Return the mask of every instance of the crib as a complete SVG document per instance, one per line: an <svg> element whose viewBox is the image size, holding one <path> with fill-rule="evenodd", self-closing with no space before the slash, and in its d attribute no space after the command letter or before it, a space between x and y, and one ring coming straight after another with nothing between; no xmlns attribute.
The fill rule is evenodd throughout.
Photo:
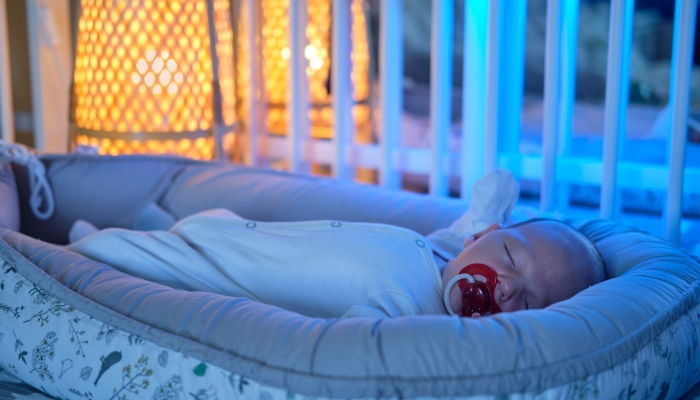
<svg viewBox="0 0 700 400"><path fill-rule="evenodd" d="M259 165L267 159L287 159L291 171L305 171L311 161L332 166L335 179L350 179L347 167L364 167L378 170L380 186L391 189L401 188L401 172L429 175L430 195L447 196L449 177L460 177L461 197L468 201L472 184L487 171L497 167L507 168L521 178L541 181L540 209L551 212L568 201L566 186L570 184L588 184L601 186L600 218L613 218L619 215L620 189L650 189L667 191L665 215L665 237L676 244L679 240L682 193L696 193L700 185L697 167L684 168L688 106L688 91L695 25L696 2L677 1L670 103L671 114L666 165L619 161L624 138L628 97L633 1L612 1L611 9L604 133L603 160L570 156L568 149L572 146L571 127L575 88L576 45L578 25L578 0L555 2L548 5L542 155L520 154L518 149L520 112L522 107L523 66L526 2L465 2L463 118L461 150L458 154L447 150L447 139L450 123L454 3L449 1L432 1L430 121L430 150L401 147L396 127L400 125L402 102L402 57L401 0L381 1L379 65L380 91L379 145L353 144L348 122L351 118L350 88L342 78L348 69L348 52L336 51L332 62L334 94L334 139L330 142L310 138L304 113L291 113L287 138L258 134L261 124L258 110L253 108L245 118L255 128L247 130L246 165ZM338 0L334 5L333 19L343 23L333 24L333 42L340 50L348 47L348 4ZM292 49L290 99L300 99L306 78L303 67L303 52ZM290 12L290 42L297 50L305 48L303 17ZM250 89L252 94L262 82L252 79ZM247 8L256 11L256 1L247 1ZM256 59L250 59L250 70L257 68ZM301 3L291 2L291 8L302 7Z"/></svg>
<svg viewBox="0 0 700 400"><path fill-rule="evenodd" d="M468 2L465 8L465 53L473 62L465 63L464 115L469 115L460 154L448 153L444 134L449 124L452 1L433 0L431 115L432 150L400 148L395 128L401 112L401 0L381 0L381 126L379 144L354 145L348 125L351 109L349 87L341 78L348 69L348 53L333 52L335 135L331 142L311 139L303 112L292 112L286 138L263 136L255 107L249 109L245 166L161 157L98 157L74 155L41 156L56 202L56 213L46 221L36 217L29 207L28 171L19 165L4 166L0 178L0 252L4 279L0 293L0 365L4 371L47 394L60 398L183 398L248 398L265 399L322 398L439 397L482 398L693 397L700 393L698 345L700 334L700 262L672 244L679 241L682 194L700 192L700 170L684 167L688 92L697 0L678 0L676 11L668 166L618 162L626 107L633 1L613 0L605 120L605 143L603 160L569 158L564 150L570 138L577 1L551 2L547 12L548 30L542 156L521 155L509 145L517 140L518 130L504 127L518 120L522 94L514 91L522 77L522 65L507 58L522 53L523 6L504 1ZM667 242L612 221L569 221L596 242L606 262L608 281L548 309L472 321L441 317L414 317L385 321L332 321L312 319L258 303L204 293L181 293L126 275L55 246L66 242L69 225L80 217L100 227L129 227L141 206L155 201L178 218L206 209L224 207L254 221L288 221L310 219L391 223L424 235L449 224L465 210L472 183L495 167L507 167L519 177L541 181L540 212L554 211L564 195L563 185L578 183L602 185L601 218L612 219L619 213L619 188L650 188L668 191L665 214ZM430 197L398 192L401 172L430 174ZM333 38L336 49L346 49L348 0L333 2ZM290 0L290 44L298 50L304 46L303 0ZM292 51L290 104L303 104L304 70L300 51ZM380 189L351 183L350 166L378 169ZM3 139L11 139L11 116L7 92L0 89L0 105ZM310 162L332 165L334 181L305 175ZM0 14L0 82L8 88L3 22ZM448 177L461 176L462 200L446 198ZM288 174L259 168L273 159L286 159ZM19 383L4 390L31 390ZM245 0L250 10L256 10L256 0ZM262 83L252 80L250 92ZM173 318L162 319L161 309Z"/></svg>
<svg viewBox="0 0 700 400"><path fill-rule="evenodd" d="M310 163L330 165L334 179L353 179L351 167L377 169L380 186L392 189L401 188L401 172L429 175L430 195L447 196L449 177L460 177L461 197L468 201L472 184L487 171L497 166L512 170L517 177L541 182L540 208L551 212L568 201L567 185L584 184L601 186L600 218L613 218L620 214L620 188L667 191L664 211L665 237L675 244L679 241L683 194L700 194L700 168L685 166L688 95L695 26L696 1L677 1L670 101L671 118L665 164L619 161L623 143L627 108L632 23L634 0L614 0L611 4L603 159L571 157L571 123L575 89L575 72L579 1L571 0L554 3L547 11L546 73L542 148L541 155L520 154L517 145L520 136L519 119L522 106L523 66L526 2L466 2L464 9L464 75L462 114L466 122L459 153L448 151L447 142L451 104L451 90L454 4L450 1L433 1L431 85L431 150L401 147L398 130L402 106L402 29L401 24L402 2L398 0L381 1L379 59L381 116L378 120L379 144L358 144L353 142L351 89L348 77L350 69L350 0L333 1L332 53L333 119L334 138L330 141L311 138L306 113L291 111L286 138L264 134L259 93L264 82L255 73L247 83L250 98L255 99L240 118L245 125L240 138L245 147L242 160L248 166L268 166L271 160L284 160L291 172L308 172ZM307 98L304 50L306 43L304 13L290 12L288 31L290 48L289 105L305 104ZM13 132L6 23L0 14L0 114L2 139L12 143ZM241 0L240 5L249 21L248 31L255 33L260 23L260 3L253 0ZM29 1L28 12L30 26L37 26L36 1ZM242 47L254 50L260 37L250 33ZM247 68L254 72L262 67L260 57L249 57ZM291 0L290 11L305 9L305 0ZM40 151L44 148L45 139L35 140ZM34 42L31 52L35 53L39 44ZM36 91L33 97L42 98L42 92Z"/></svg>

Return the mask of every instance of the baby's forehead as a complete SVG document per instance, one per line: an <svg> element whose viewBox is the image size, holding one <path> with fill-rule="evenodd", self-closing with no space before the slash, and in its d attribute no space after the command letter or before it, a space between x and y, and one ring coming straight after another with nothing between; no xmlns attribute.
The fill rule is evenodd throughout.
<svg viewBox="0 0 700 400"><path fill-rule="evenodd" d="M541 220L510 227L506 229L507 233L530 245L537 247L545 246L546 247L572 247L583 242L574 231L573 228L561 222L546 220Z"/></svg>
<svg viewBox="0 0 700 400"><path fill-rule="evenodd" d="M583 244L572 228L557 222L539 221L513 228L509 233L519 238L525 251L516 251L514 255L525 269L537 275L539 279L543 279L551 285L558 285L571 281L575 276L571 273L575 270L574 265L577 261L577 255L582 248Z"/></svg>

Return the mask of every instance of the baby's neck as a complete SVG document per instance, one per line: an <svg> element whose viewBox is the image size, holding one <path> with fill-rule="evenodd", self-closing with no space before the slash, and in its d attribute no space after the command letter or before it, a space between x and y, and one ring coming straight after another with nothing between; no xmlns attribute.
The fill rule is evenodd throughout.
<svg viewBox="0 0 700 400"><path fill-rule="evenodd" d="M440 256L435 252L433 252L433 256L436 263L439 269L441 276L445 266L447 263L447 261Z"/></svg>

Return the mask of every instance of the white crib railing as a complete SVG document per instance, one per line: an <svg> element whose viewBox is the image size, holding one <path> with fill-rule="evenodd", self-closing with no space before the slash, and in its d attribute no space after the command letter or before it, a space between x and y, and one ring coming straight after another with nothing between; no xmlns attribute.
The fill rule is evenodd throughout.
<svg viewBox="0 0 700 400"><path fill-rule="evenodd" d="M447 196L447 177L460 175L462 197L468 199L471 185L488 170L497 167L508 168L521 178L541 180L540 209L551 212L568 199L567 185L575 183L601 185L601 218L615 218L618 214L621 188L666 190L668 194L665 215L667 240L679 242L682 192L700 194L700 170L684 166L690 79L697 0L677 0L670 105L672 111L668 158L669 166L620 161L629 92L629 73L634 0L612 0L604 133L604 155L602 160L573 157L569 153L574 95L579 0L548 1L542 157L518 154L519 123L522 100L522 76L526 3L500 0L465 2L465 44L462 155L448 152L446 143L451 105L451 73L453 2L449 0L433 0L430 113L431 150L399 147L402 65L401 0L382 0L380 18L380 128L378 145L354 145L348 140L350 123L346 119L350 111L349 90L339 79L347 74L349 60L336 55L332 67L336 115L335 131L341 133L333 144L309 139L308 131L291 135L285 139L266 137L265 157L281 157L348 167L364 167L378 169L380 186L392 189L400 188L400 172L428 174L430 178L430 194L438 196ZM347 35L349 1L334 1L334 43ZM300 156L295 156L292 145L285 150L281 140L303 143ZM292 51L292 63L303 61L303 52ZM298 122L290 121L289 132L296 130ZM289 35L303 41L302 36L295 36L291 23ZM297 0L290 9L302 6L303 0ZM347 178L345 173L335 172L336 176ZM306 113L298 113L297 118L306 118Z"/></svg>
<svg viewBox="0 0 700 400"><path fill-rule="evenodd" d="M351 167L378 169L379 185L389 189L400 189L402 171L430 175L430 194L438 196L447 196L447 177L460 176L462 197L468 201L472 184L487 171L496 167L508 168L521 178L541 181L541 210L550 211L567 200L567 184L601 185L601 218L613 218L617 215L621 188L668 191L664 214L667 240L679 242L682 193L700 194L700 169L684 167L690 80L697 0L677 0L674 33L667 165L620 161L628 96L633 0L612 0L607 77L603 160L572 157L569 151L574 95L579 0L548 1L543 136L542 156L518 153L522 99L526 1L465 1L464 11L463 130L461 153L449 152L446 144L450 119L454 5L452 0L433 0L431 82L431 149L402 148L399 141L402 109L402 0L381 0L379 65L380 87L379 144L353 144L352 97L350 58L351 0L334 0L332 12L332 72L334 127L334 141L313 140L309 134L307 79L304 52L306 44L306 0L289 0L289 124L286 138L261 135L262 68L258 52L261 17L259 0L240 0L247 9L250 80L248 91L251 101L248 108L244 161L250 165L264 165L265 160L285 158L291 171L305 172L309 162L331 165L336 179L352 179ZM5 0L0 0L0 132L4 140L11 142L13 138Z"/></svg>
<svg viewBox="0 0 700 400"><path fill-rule="evenodd" d="M518 129L506 125L519 119L521 101L513 103L512 99L522 98L522 74L519 81L513 71L523 70L523 44L516 39L524 37L525 2L510 2L499 0L465 2L465 45L462 155L447 153L446 142L449 126L451 75L453 2L449 0L433 0L430 115L432 149L401 148L398 144L401 109L401 0L382 0L380 19L380 67L381 117L379 145L351 145L347 140L349 122L336 120L336 132L342 132L333 152L325 142L313 141L307 144L303 157L306 161L378 169L380 186L398 189L401 172L430 174L430 194L438 196L447 196L447 178L452 175L462 177L462 197L468 199L471 185L487 171L498 166L510 169L521 178L541 180L540 208L545 212L557 209L557 197L567 197L566 185L576 183L601 185L601 218L617 217L621 188L668 190L665 218L667 240L679 241L682 193L700 193L700 170L684 168L684 162L690 79L697 0L677 0L670 105L673 111L670 128L668 166L620 161L629 92L629 76L634 0L613 0L611 10L604 134L604 153L602 161L572 157L569 152L574 94L579 0L548 1L545 80L542 157L517 154ZM347 34L339 18L349 19L348 2L336 1L334 5L335 35ZM267 156L283 156L276 141L296 141L294 134L284 139L267 138ZM334 89L339 87L340 71L348 67L337 64L349 62L334 52Z"/></svg>
<svg viewBox="0 0 700 400"><path fill-rule="evenodd" d="M610 29L606 86L603 167L600 214L602 218L615 218L619 207L619 191L617 187L617 166L626 128L626 116L629 94L629 77L634 1L628 0L614 0L611 5Z"/></svg>
<svg viewBox="0 0 700 400"><path fill-rule="evenodd" d="M676 22L674 28L673 53L670 91L670 102L669 106L672 113L670 131L668 159L669 164L667 201L665 214L666 224L666 239L677 244L680 238L681 209L682 200L687 123L689 104L689 93L694 44L697 4L697 0L677 1L676 8Z"/></svg>
<svg viewBox="0 0 700 400"><path fill-rule="evenodd" d="M547 9L546 26L545 61L544 106L543 134L542 143L542 168L540 209L548 212L555 210L555 194L557 150L557 142L559 138L561 126L559 121L561 96L562 76L561 64L562 52L562 28L566 15L563 11L564 2L554 1L548 3Z"/></svg>
<svg viewBox="0 0 700 400"><path fill-rule="evenodd" d="M352 143L353 133L350 129L353 125L353 121L351 112L353 103L352 98L351 67L351 20L345 16L351 6L351 0L337 0L333 2L332 17L333 22L332 43L332 76L334 97L333 95L334 135L334 142L332 170L334 178L341 180L350 180L351 172L347 165L346 156L346 146Z"/></svg>
<svg viewBox="0 0 700 400"><path fill-rule="evenodd" d="M451 100L453 48L452 44L453 28L454 3L450 0L442 1L432 1L432 13L434 17L431 25L432 29L431 42L431 83L430 102L431 116L430 125L432 149L431 154L431 169L429 191L432 195L447 196L449 191L444 157L447 150L447 137L445 133L449 131L451 120Z"/></svg>
<svg viewBox="0 0 700 400"><path fill-rule="evenodd" d="M6 13L6 4L5 0L0 0L0 138L6 142L10 143L14 142L14 119L12 113L12 100L10 72L9 47L8 32Z"/></svg>
<svg viewBox="0 0 700 400"><path fill-rule="evenodd" d="M380 34L379 73L381 84L379 89L381 97L380 104L381 109L380 122L380 145L379 160L371 156L371 152L366 152L372 147L364 146L359 150L364 150L370 157L363 157L359 154L353 154L357 165L359 161L374 161L372 167L379 167L379 185L389 189L397 189L401 187L400 179L401 163L395 151L399 147L400 134L399 130L403 105L402 96L403 64L402 17L402 0L382 0L380 14Z"/></svg>

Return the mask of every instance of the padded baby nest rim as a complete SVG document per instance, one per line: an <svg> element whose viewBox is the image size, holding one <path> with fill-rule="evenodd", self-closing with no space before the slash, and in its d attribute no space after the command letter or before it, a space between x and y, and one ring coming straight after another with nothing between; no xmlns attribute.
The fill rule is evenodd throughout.
<svg viewBox="0 0 700 400"><path fill-rule="evenodd" d="M465 204L455 199L433 198L418 194L383 190L372 186L334 180L323 177L302 175L261 168L254 168L223 163L208 163L180 158L136 155L126 156L46 155L41 157L54 195L56 210L49 220L38 220L28 207L30 190L26 168L13 164L21 217L20 231L31 237L58 244L68 244L68 230L76 219L84 219L101 229L109 227L132 228L141 211L153 202L178 219L203 211L218 208L226 208L246 218L261 221L344 220L350 222L375 222L403 226L425 235L448 225L464 212ZM7 196L0 191L0 205ZM11 217L17 213L13 210L9 210Z"/></svg>
<svg viewBox="0 0 700 400"><path fill-rule="evenodd" d="M299 393L340 397L375 396L379 393L408 396L432 394L437 395L453 395L463 393L492 393L540 391L553 386L565 384L606 370L631 358L692 306L700 296L700 283L696 282L658 316L628 335L635 338L619 340L598 351L539 367L488 375L475 376L405 377L396 375L363 377L339 376L269 365L264 362L170 334L117 313L71 291L15 251L6 243L2 243L1 253L20 267L20 273L39 286L50 291L57 298L75 306L87 314L125 331L135 332L140 336L157 344L201 358L221 367L250 377L273 386L293 388ZM391 337L391 330L400 330L407 317L395 321L373 322L378 333L377 339L381 344L383 327L391 329L385 337ZM607 354L613 348L623 348L625 356L614 358ZM11 238L17 234L4 231L4 238L8 243L21 238ZM550 378L533 381L528 377L533 375L533 370L537 370L539 376L546 376ZM325 324L323 329L327 332L345 321ZM262 306L246 300L238 300L253 308ZM440 317L451 326L455 322L446 317Z"/></svg>
<svg viewBox="0 0 700 400"><path fill-rule="evenodd" d="M8 242L8 236L14 233L0 228L0 253L5 259L15 264L19 273L33 283L45 290L55 298L73 306L86 314L109 324L121 330L137 333L141 338L175 350L208 359L215 358L210 356L218 355L232 359L227 363L222 363L221 367L229 369L236 369L243 373L259 370L261 366L267 368L263 363L220 350L192 340L164 331L118 313L102 305L67 288L50 275L43 271L15 250ZM273 367L270 372L287 372L282 369ZM243 302L250 302L246 299L239 299Z"/></svg>
<svg viewBox="0 0 700 400"><path fill-rule="evenodd" d="M212 168L232 168L243 171L252 170L262 174L288 177L296 179L310 180L311 181L325 179L320 177L280 171L271 169L256 169L221 161L205 161L175 156L165 155L141 155L99 156L79 154L46 154L39 157L48 169L53 162L79 163L112 164L123 164L149 162L154 162L167 164L171 164L178 168L190 166L206 166ZM184 170L180 170L174 175L175 179ZM24 168L21 165L16 167Z"/></svg>

